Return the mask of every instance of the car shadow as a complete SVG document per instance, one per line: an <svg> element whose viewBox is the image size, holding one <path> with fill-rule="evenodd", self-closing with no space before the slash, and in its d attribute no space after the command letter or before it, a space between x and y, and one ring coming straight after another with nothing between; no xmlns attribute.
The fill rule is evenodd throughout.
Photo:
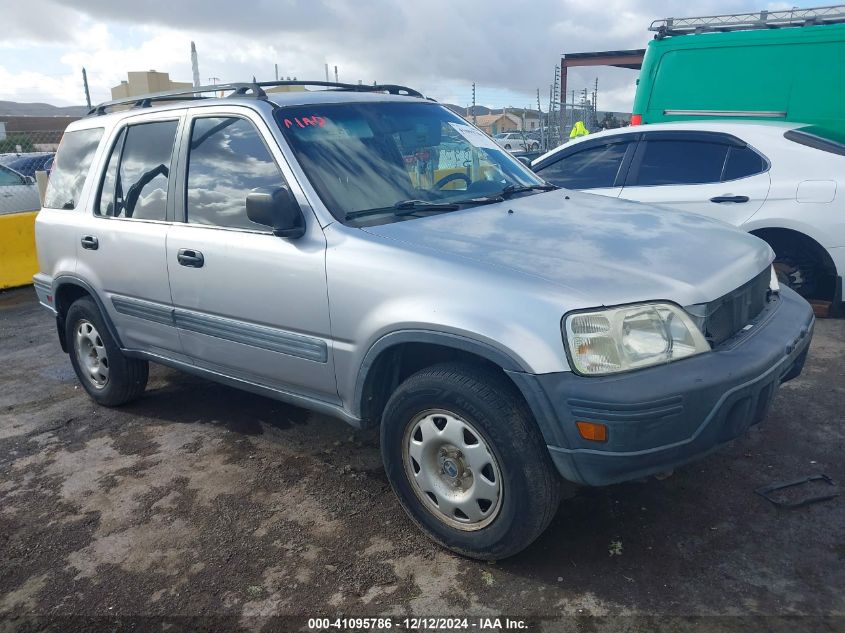
<svg viewBox="0 0 845 633"><path fill-rule="evenodd" d="M253 436L264 434L263 424L282 430L307 424L311 414L308 410L266 397L230 387L182 372L161 367L151 367L150 385L142 398L121 408L124 412L169 423L208 424L221 426L232 432Z"/></svg>

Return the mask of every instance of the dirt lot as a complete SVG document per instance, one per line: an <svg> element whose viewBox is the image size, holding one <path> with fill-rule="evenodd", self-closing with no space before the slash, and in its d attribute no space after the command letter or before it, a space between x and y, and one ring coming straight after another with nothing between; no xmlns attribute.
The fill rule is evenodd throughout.
<svg viewBox="0 0 845 633"><path fill-rule="evenodd" d="M531 628L553 630L568 622L580 630L650 629L662 620L588 619L584 616L840 616L780 620L790 630L841 630L845 617L845 497L795 510L778 509L752 493L759 486L819 472L844 481L845 321L819 321L805 375L782 388L769 418L744 438L667 479L582 490L563 504L546 534L521 556L494 564L477 563L452 555L429 542L405 517L390 490L380 463L377 432L356 432L341 422L155 366L145 398L118 411L97 407L85 396L59 346L51 317L37 305L31 288L0 294L0 615L0 628L37 628L46 622L17 616L103 616L102 623L128 616L206 616L209 627L285 630L293 621L266 619L278 615L500 615L559 618L533 622ZM729 622L729 618L706 619L709 628ZM775 620L754 620L771 629Z"/></svg>

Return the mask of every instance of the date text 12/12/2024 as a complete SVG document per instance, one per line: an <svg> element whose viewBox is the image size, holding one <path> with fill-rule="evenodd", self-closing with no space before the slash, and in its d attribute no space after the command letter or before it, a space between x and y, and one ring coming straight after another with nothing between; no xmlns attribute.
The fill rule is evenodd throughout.
<svg viewBox="0 0 845 633"><path fill-rule="evenodd" d="M314 631L347 630L374 630L378 631L395 629L400 630L423 631L473 630L494 631L517 630L528 630L528 624L526 620L518 618L482 617L477 618L457 617L412 617L402 618L380 617L338 617L334 618L308 618L308 629Z"/></svg>

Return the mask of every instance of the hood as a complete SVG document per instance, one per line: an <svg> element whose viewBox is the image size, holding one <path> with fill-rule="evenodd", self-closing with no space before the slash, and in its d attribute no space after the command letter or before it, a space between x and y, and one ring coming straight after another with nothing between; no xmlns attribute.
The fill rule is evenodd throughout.
<svg viewBox="0 0 845 633"><path fill-rule="evenodd" d="M585 307L651 300L669 300L684 305L707 302L726 294L754 277L772 262L773 254L767 243L726 224L692 214L597 195L563 190L519 197L504 202L400 222L364 228L369 234L438 252L441 256L468 259L484 266L506 268L546 280L579 297Z"/></svg>

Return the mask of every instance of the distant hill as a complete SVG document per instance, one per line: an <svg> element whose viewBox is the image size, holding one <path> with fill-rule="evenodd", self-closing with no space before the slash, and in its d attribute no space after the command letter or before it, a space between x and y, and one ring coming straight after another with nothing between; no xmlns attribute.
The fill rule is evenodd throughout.
<svg viewBox="0 0 845 633"><path fill-rule="evenodd" d="M473 112L473 107L464 107L453 104L445 103L443 105L461 116L465 117L472 116ZM494 111L492 109L481 105L476 105L474 108L474 112L476 116L490 114Z"/></svg>
<svg viewBox="0 0 845 633"><path fill-rule="evenodd" d="M44 103L21 103L10 101L4 101L0 100L0 117L4 116L71 116L80 117L85 115L88 110L85 106L66 106L62 107Z"/></svg>

